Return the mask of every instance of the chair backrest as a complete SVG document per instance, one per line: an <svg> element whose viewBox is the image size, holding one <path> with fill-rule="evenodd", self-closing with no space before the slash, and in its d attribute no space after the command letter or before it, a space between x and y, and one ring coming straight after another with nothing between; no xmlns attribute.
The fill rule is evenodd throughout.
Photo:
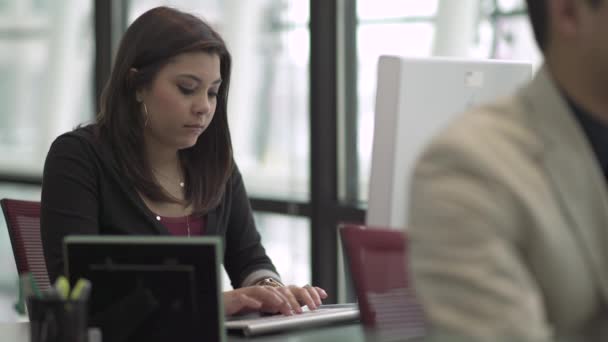
<svg viewBox="0 0 608 342"><path fill-rule="evenodd" d="M362 324L366 326L389 332L405 337L424 336L426 332L426 321L422 309L415 296L413 289L410 285L409 276L407 269L407 240L404 231L391 229L348 224L341 224L339 230L358 300Z"/></svg>
<svg viewBox="0 0 608 342"><path fill-rule="evenodd" d="M17 268L19 275L30 271L41 291L49 288L49 279L44 256L40 232L40 202L6 199L2 199L0 202L6 221Z"/></svg>

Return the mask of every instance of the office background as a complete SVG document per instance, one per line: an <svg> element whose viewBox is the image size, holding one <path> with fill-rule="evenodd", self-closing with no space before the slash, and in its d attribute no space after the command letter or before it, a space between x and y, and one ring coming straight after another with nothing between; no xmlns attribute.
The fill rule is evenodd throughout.
<svg viewBox="0 0 608 342"><path fill-rule="evenodd" d="M243 174L264 244L286 282L298 284L315 283L327 289L335 302L338 287L336 226L339 221L364 222L371 155L377 57L382 54L417 56L453 56L479 58L525 59L539 65L541 57L535 46L522 0L129 0L0 0L0 197L39 200L42 165L50 144L55 137L81 123L92 122L96 112L98 95L110 71L112 59L122 33L137 16L153 6L167 5L195 13L207 20L224 36L233 55L234 64L229 114L236 159ZM11 308L17 293L17 275L5 221L0 218L0 322L18 319Z"/></svg>

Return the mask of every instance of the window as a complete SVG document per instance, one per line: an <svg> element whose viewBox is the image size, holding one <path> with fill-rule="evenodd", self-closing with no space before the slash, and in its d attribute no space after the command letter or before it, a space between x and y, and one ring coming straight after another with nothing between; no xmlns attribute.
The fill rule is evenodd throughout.
<svg viewBox="0 0 608 342"><path fill-rule="evenodd" d="M258 229L262 237L262 242L279 273L286 284L295 284L302 285L311 283L310 250L310 222L308 218L285 215L256 212L255 217Z"/></svg>
<svg viewBox="0 0 608 342"><path fill-rule="evenodd" d="M282 279L285 284L297 284L302 285L311 283L310 248L310 224L309 219L300 217L262 212L254 212L254 218L264 246L268 255L271 259ZM224 291L233 289L226 271L222 270L222 285Z"/></svg>
<svg viewBox="0 0 608 342"><path fill-rule="evenodd" d="M358 107L357 128L357 152L359 175L359 180L357 185L358 201L363 202L367 200L371 162L371 156L373 136L377 62L380 55L387 54L414 56L430 56L435 32L434 21L438 6L438 0L427 0L423 1L413 0L357 0L357 7L357 66L357 88Z"/></svg>
<svg viewBox="0 0 608 342"><path fill-rule="evenodd" d="M92 75L94 55L92 1L5 0L0 2L0 81L0 156L0 173L13 179L40 179L45 157L51 143L56 136L71 129L80 123L90 121L93 117L93 86ZM13 321L18 318L12 307L18 296L18 277L4 217L0 221L0 322ZM40 201L40 186L9 183L0 183L0 198L10 198Z"/></svg>
<svg viewBox="0 0 608 342"><path fill-rule="evenodd" d="M40 176L44 159L49 146L56 136L71 129L79 123L92 119L92 74L93 48L91 14L91 1L80 1L70 4L66 2L52 3L48 1L3 1L0 10L0 103L4 104L0 116L0 167L3 174L14 174Z"/></svg>
<svg viewBox="0 0 608 342"><path fill-rule="evenodd" d="M493 25L494 46L489 55L495 58L525 60L533 62L535 67L539 67L542 62L542 55L536 44L531 26L526 13L524 0L500 0L495 3L495 7L489 6L486 11L486 17Z"/></svg>

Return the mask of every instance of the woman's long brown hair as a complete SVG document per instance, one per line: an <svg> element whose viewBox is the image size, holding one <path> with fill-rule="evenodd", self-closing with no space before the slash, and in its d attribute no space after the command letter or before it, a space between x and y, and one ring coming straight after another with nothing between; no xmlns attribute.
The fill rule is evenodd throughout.
<svg viewBox="0 0 608 342"><path fill-rule="evenodd" d="M99 137L110 145L119 170L134 186L141 193L152 200L176 202L157 182L149 166L144 149L143 133L145 122L135 95L137 90L151 85L160 70L177 55L190 52L204 52L218 55L220 59L220 70L222 82L218 92L216 112L212 121L193 147L178 151L187 186L185 196L187 204L191 204L197 213L203 213L217 205L222 198L226 183L234 168L231 142L227 116L227 104L231 65L231 57L222 38L204 21L190 14L166 7L157 7L146 12L131 24L121 41L110 78L102 92L100 111L97 121ZM136 69L136 73L131 72L132 67Z"/></svg>

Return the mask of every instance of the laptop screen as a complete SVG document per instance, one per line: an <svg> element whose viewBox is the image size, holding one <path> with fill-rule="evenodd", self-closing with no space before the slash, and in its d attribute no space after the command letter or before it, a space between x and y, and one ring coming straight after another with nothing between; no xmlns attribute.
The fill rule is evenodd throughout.
<svg viewBox="0 0 608 342"><path fill-rule="evenodd" d="M148 341L167 341L175 339L182 341L201 340L225 341L220 270L221 240L216 237L132 236L90 236L67 236L64 242L64 255L67 275L72 285L81 277L91 281L92 289L89 301L89 325L101 328L104 340L117 341L143 340Z"/></svg>

